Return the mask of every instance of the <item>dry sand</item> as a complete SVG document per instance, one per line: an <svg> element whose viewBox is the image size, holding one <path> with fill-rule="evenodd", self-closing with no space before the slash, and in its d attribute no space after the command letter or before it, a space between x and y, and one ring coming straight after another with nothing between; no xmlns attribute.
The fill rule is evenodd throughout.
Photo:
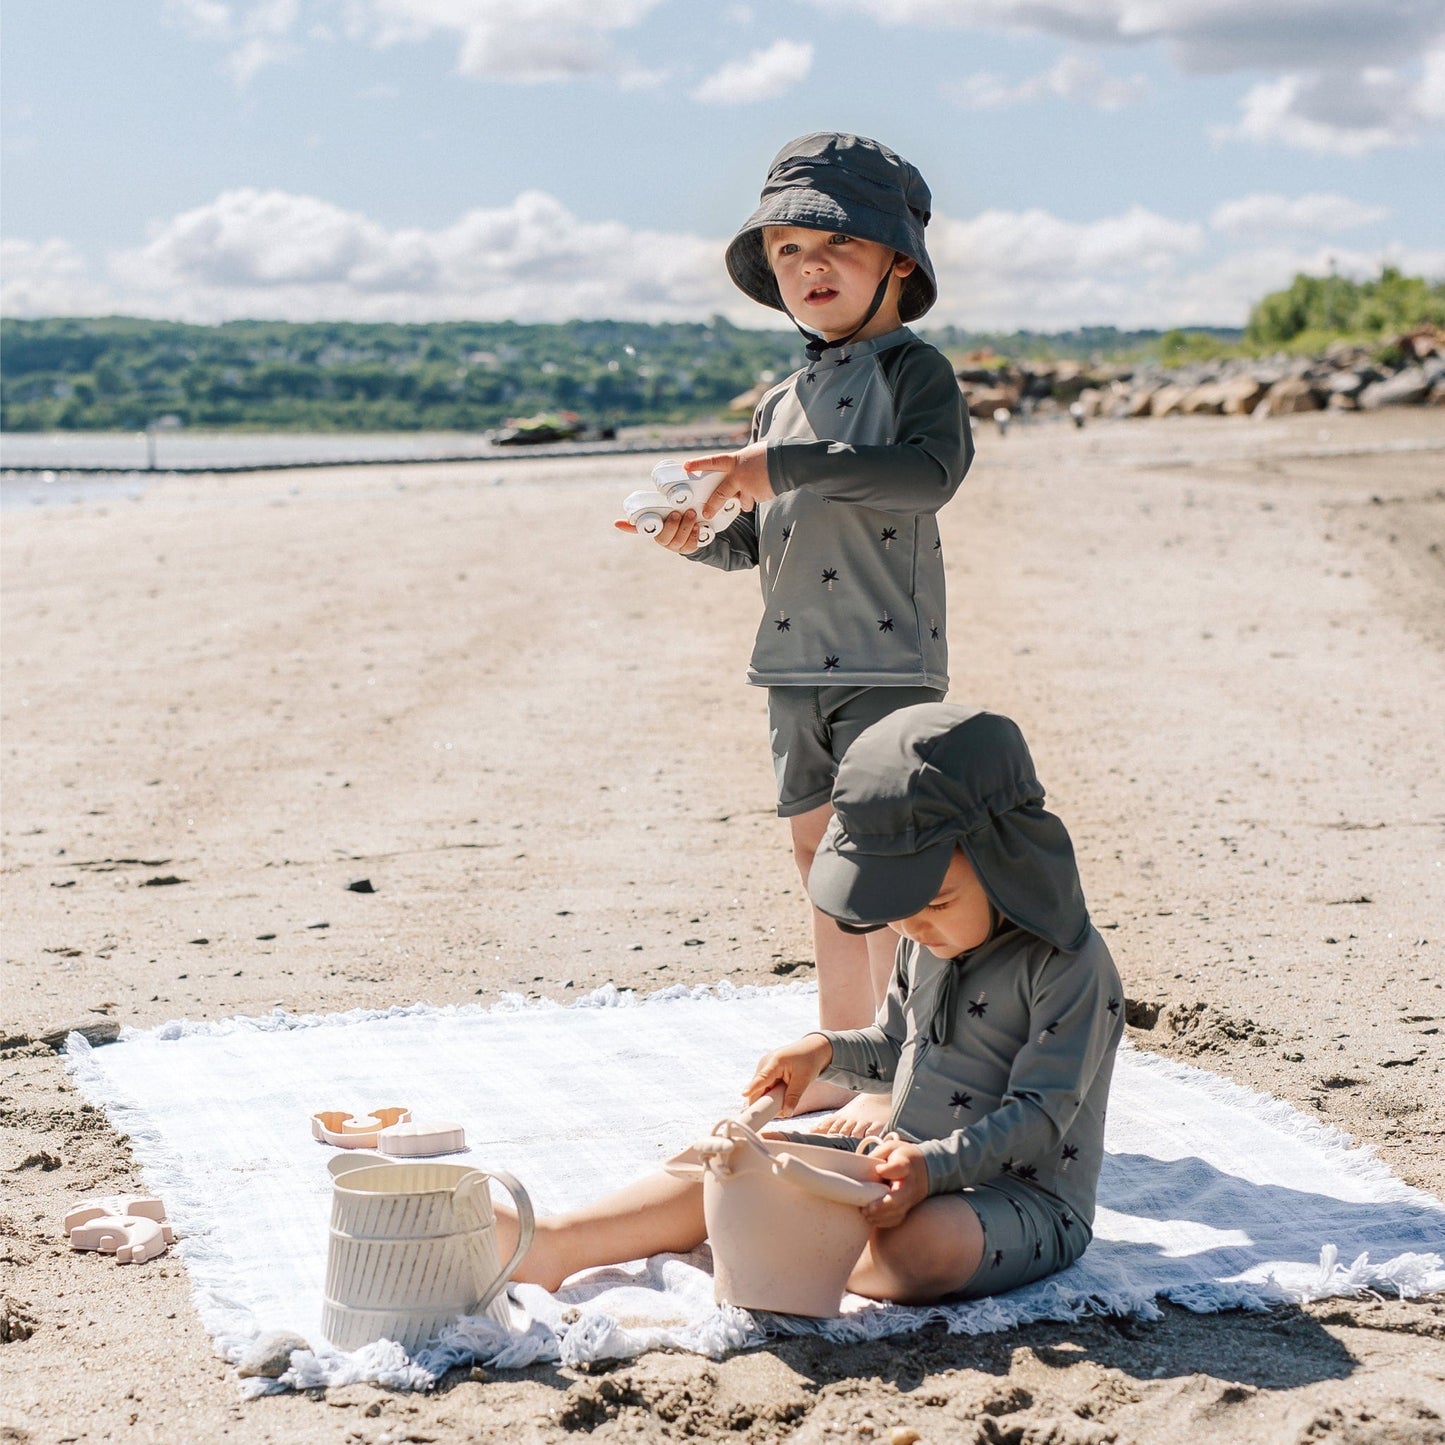
<svg viewBox="0 0 1445 1445"><path fill-rule="evenodd" d="M929 1334L848 1350L797 1340L716 1363L661 1354L582 1378L549 1368L484 1379L460 1372L426 1397L358 1387L244 1403L192 1311L178 1259L129 1270L56 1242L66 1203L138 1180L127 1142L77 1096L41 1034L85 1017L144 1027L176 1017L495 999L504 989L567 1000L609 979L622 986L808 977L804 908L772 803L762 698L741 676L759 605L753 580L692 567L607 529L616 501L649 465L642 458L551 462L516 458L489 464L158 480L141 499L10 512L4 517L4 957L0 1086L0 1441L411 1440L880 1440L908 1425L929 1442L1445 1441L1445 1301L1340 1300L1258 1314L1046 1325L979 1340ZM1207 419L983 432L975 472L942 520L950 572L954 692L1016 716L1079 850L1085 883L1147 1028L1134 1041L1273 1093L1367 1141L1407 1181L1444 1194L1445 783L1441 768L1445 678L1445 414L1407 413L1244 422Z"/></svg>

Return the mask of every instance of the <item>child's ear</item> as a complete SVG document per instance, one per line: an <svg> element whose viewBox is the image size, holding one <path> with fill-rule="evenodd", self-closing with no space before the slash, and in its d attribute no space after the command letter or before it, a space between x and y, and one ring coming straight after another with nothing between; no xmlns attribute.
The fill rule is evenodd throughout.
<svg viewBox="0 0 1445 1445"><path fill-rule="evenodd" d="M904 278L910 275L917 269L917 265L913 258L906 256L901 253L896 253L892 269L892 273L900 278Z"/></svg>

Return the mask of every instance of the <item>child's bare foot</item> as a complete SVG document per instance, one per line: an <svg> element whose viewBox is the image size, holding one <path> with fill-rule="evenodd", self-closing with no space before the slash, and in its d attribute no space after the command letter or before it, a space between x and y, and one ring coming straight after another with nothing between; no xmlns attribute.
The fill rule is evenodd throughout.
<svg viewBox="0 0 1445 1445"><path fill-rule="evenodd" d="M858 1094L848 1103L817 1126L814 1132L860 1138L872 1135L880 1135L885 1131L891 1108L891 1096L884 1094Z"/></svg>

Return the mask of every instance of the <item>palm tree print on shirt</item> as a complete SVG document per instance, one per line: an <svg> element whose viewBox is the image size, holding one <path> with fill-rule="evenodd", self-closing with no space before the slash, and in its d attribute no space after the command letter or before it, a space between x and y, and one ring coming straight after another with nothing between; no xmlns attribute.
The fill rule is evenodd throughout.
<svg viewBox="0 0 1445 1445"><path fill-rule="evenodd" d="M963 1110L972 1108L973 1096L965 1092L956 1091L951 1094L950 1102L954 1114L957 1118Z"/></svg>
<svg viewBox="0 0 1445 1445"><path fill-rule="evenodd" d="M896 527L889 526L881 529L880 538L885 551L891 550L891 546L897 535L897 531Z"/></svg>
<svg viewBox="0 0 1445 1445"><path fill-rule="evenodd" d="M854 397L845 395L839 399L834 408L841 412L854 406Z"/></svg>
<svg viewBox="0 0 1445 1445"><path fill-rule="evenodd" d="M931 619L930 622L930 637L935 640L939 639L940 631L936 621Z"/></svg>
<svg viewBox="0 0 1445 1445"><path fill-rule="evenodd" d="M878 630L882 633L892 633L894 630L894 621L890 617L886 616L878 620Z"/></svg>
<svg viewBox="0 0 1445 1445"><path fill-rule="evenodd" d="M790 618L780 613L779 617L775 622L776 629L780 632L785 632L790 631L791 627Z"/></svg>
<svg viewBox="0 0 1445 1445"><path fill-rule="evenodd" d="M1077 1160L1079 1151L1078 1147L1073 1145L1065 1145L1061 1152L1062 1163L1061 1167L1061 1171L1067 1171L1070 1163Z"/></svg>
<svg viewBox="0 0 1445 1445"><path fill-rule="evenodd" d="M969 1003L967 1011L969 1017L982 1017L987 1011L986 992L981 992L977 999Z"/></svg>
<svg viewBox="0 0 1445 1445"><path fill-rule="evenodd" d="M825 672L829 672L837 669L840 664L839 655L826 655L823 664Z"/></svg>
<svg viewBox="0 0 1445 1445"><path fill-rule="evenodd" d="M821 581L827 588L831 592L838 577L838 573L836 568L827 568L822 571L821 577Z"/></svg>

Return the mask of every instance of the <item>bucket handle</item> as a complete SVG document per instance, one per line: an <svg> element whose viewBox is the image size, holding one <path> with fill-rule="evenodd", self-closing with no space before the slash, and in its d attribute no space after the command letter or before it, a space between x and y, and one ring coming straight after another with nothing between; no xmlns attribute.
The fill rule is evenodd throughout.
<svg viewBox="0 0 1445 1445"><path fill-rule="evenodd" d="M501 1269L495 1280L487 1284L475 1309L478 1314L488 1307L505 1286L530 1247L535 1233L535 1218L532 1204L526 1191L512 1175L502 1170L471 1170L456 1186L453 1197L457 1207L470 1207L480 1226L485 1222L483 1212L473 1197L479 1191L486 1192L489 1179L496 1179L507 1189L516 1208L519 1226L518 1244L512 1256Z"/></svg>
<svg viewBox="0 0 1445 1445"><path fill-rule="evenodd" d="M889 1192L887 1186L879 1182L872 1183L850 1179L845 1176L816 1168L788 1153L782 1153L773 1158L773 1173L795 1186L822 1198L836 1203L860 1208L885 1197Z"/></svg>
<svg viewBox="0 0 1445 1445"><path fill-rule="evenodd" d="M785 1086L780 1083L751 1103L736 1116L736 1122L745 1128L754 1131L760 1130L777 1116L784 1100Z"/></svg>

